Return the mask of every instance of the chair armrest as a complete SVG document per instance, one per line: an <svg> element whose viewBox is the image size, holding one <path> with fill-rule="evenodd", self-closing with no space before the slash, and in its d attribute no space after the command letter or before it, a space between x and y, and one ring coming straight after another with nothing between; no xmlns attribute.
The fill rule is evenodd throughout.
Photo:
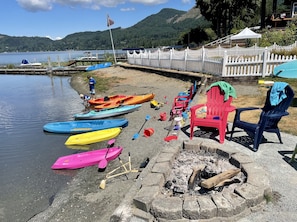
<svg viewBox="0 0 297 222"><path fill-rule="evenodd" d="M237 109L236 108L235 106L230 106L228 107L227 107L226 111L228 112L232 112Z"/></svg>
<svg viewBox="0 0 297 222"><path fill-rule="evenodd" d="M233 123L234 122L240 121L240 116L242 112L246 111L261 110L261 108L257 107L245 107L241 108L236 108L236 111L234 119Z"/></svg>
<svg viewBox="0 0 297 222"><path fill-rule="evenodd" d="M207 105L203 104L198 104L190 107L191 112L194 112L198 109Z"/></svg>
<svg viewBox="0 0 297 222"><path fill-rule="evenodd" d="M286 116L290 114L286 111L284 112L275 113L267 115L263 114L268 118L275 119L280 118L284 116Z"/></svg>
<svg viewBox="0 0 297 222"><path fill-rule="evenodd" d="M247 111L256 110L263 109L259 107L244 107L242 108L236 108L236 112L239 113L244 112L242 111Z"/></svg>

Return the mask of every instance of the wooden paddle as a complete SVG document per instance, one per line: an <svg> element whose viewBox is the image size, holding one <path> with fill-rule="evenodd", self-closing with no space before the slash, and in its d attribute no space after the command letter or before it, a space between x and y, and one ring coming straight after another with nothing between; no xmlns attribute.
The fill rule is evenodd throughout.
<svg viewBox="0 0 297 222"><path fill-rule="evenodd" d="M145 124L150 118L150 117L148 114L145 119L145 121L138 132L139 133L134 134L132 140L134 140L138 138L139 136L140 131L141 131Z"/></svg>
<svg viewBox="0 0 297 222"><path fill-rule="evenodd" d="M99 162L98 166L98 170L99 172L104 171L104 170L107 166L108 162L107 157L108 151L109 153L109 148L113 146L114 146L115 140L116 139L112 139L108 141L107 151L104 159Z"/></svg>

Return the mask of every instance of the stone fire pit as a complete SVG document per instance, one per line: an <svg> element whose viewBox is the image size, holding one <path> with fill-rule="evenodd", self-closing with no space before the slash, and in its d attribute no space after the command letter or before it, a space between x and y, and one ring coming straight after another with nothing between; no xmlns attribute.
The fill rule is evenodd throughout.
<svg viewBox="0 0 297 222"><path fill-rule="evenodd" d="M268 179L263 169L255 164L247 155L235 151L225 146L219 146L215 144L206 143L195 140L186 140L180 145L175 147L171 146L165 147L155 160L150 162L145 171L141 173L138 179L138 187L132 202L133 208L131 217L138 221L137 218L141 221L183 221L216 219L223 220L227 220L239 218L260 208L265 202L265 197L272 194ZM220 188L215 187L201 191L199 179L195 182L193 187L189 190L189 178L193 172L193 167L201 164L201 161L196 158L191 161L190 158L198 155L204 160L206 165L214 165L211 170L216 170L215 174L232 169L238 169L239 173L230 179L235 181ZM116 213L113 218L117 217Z"/></svg>

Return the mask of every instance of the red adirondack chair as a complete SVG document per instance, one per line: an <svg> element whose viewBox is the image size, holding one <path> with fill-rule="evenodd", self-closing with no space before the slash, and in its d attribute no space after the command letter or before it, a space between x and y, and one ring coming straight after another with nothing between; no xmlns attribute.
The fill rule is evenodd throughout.
<svg viewBox="0 0 297 222"><path fill-rule="evenodd" d="M217 128L219 131L220 140L219 138L220 143L224 143L226 132L228 114L236 109L235 107L231 105L231 103L233 98L230 94L229 97L225 102L225 93L219 85L212 86L207 92L207 100L206 104L199 104L191 107L190 110L191 114L190 127L190 139L193 139L194 127L206 127Z"/></svg>

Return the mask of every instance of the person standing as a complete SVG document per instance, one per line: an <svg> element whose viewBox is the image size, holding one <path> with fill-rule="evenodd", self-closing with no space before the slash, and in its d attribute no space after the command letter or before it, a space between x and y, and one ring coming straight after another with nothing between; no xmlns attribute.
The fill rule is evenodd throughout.
<svg viewBox="0 0 297 222"><path fill-rule="evenodd" d="M92 98L95 98L95 87L96 81L93 77L89 76L86 77L89 79L89 87L90 93Z"/></svg>

